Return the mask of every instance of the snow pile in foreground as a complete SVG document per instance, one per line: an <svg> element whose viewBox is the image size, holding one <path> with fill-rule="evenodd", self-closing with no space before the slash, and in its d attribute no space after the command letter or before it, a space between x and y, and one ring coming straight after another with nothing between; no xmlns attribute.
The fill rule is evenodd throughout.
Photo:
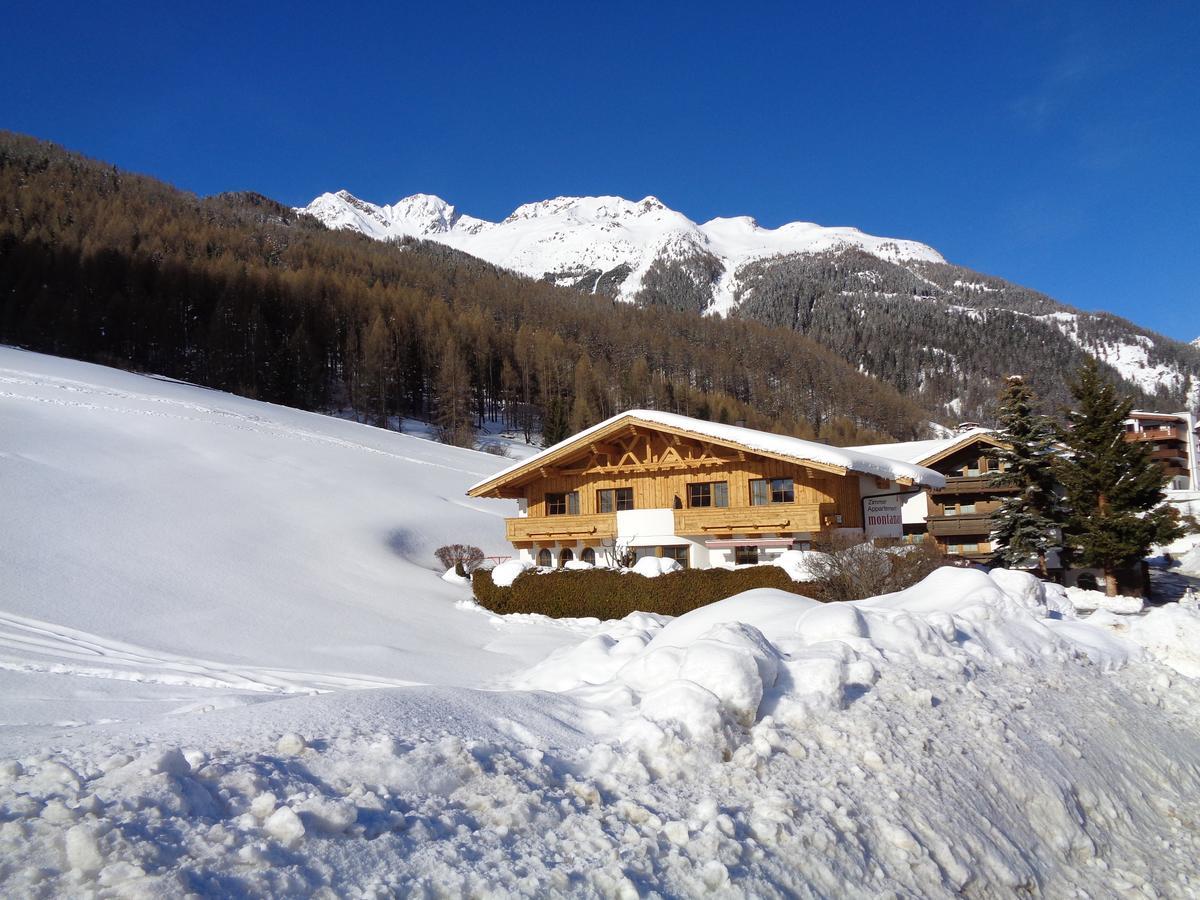
<svg viewBox="0 0 1200 900"><path fill-rule="evenodd" d="M820 579L819 569L820 563L829 556L821 551L786 550L770 563L783 569L795 582L812 582Z"/></svg>
<svg viewBox="0 0 1200 900"><path fill-rule="evenodd" d="M1120 614L1133 614L1142 611L1145 605L1141 598L1122 595L1108 596L1104 592L1073 587L1066 587L1065 595L1077 612L1091 612L1097 610L1103 610Z"/></svg>
<svg viewBox="0 0 1200 900"><path fill-rule="evenodd" d="M1022 573L942 569L911 590L868 600L826 605L774 590L753 590L675 619L640 614L595 626L582 642L556 651L497 691L415 688L322 695L163 721L134 730L99 726L68 733L51 748L0 745L1 873L7 893L314 893L571 893L622 896L716 892L852 896L1044 893L1185 895L1200 885L1195 797L1200 790L1200 688L1178 664L1195 645L1200 614L1174 605L1128 620L1106 611L1078 621L1059 591Z"/></svg>

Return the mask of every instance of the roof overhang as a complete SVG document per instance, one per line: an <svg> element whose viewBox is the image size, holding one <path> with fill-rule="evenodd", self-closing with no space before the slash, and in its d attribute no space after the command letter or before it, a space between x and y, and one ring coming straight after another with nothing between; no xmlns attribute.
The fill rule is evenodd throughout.
<svg viewBox="0 0 1200 900"><path fill-rule="evenodd" d="M634 413L622 413L501 471L469 488L467 494L473 497L518 498L524 495L520 490L526 483L540 477L550 477L552 469L571 461L577 455L591 452L610 440L632 433L657 433L697 442L747 455L776 460L837 476L860 471L854 467L809 457L801 453L783 453L746 444L730 438L703 430L691 430L684 424L671 424L640 417ZM922 466L907 465L920 473L915 475L893 472L886 477L901 486L911 486L917 483L939 486L943 476ZM876 471L860 470L862 474L883 477ZM610 467L612 472L622 471L618 463ZM896 461L877 458L877 463L892 463ZM688 422L685 416L673 417ZM796 443L805 444L796 438Z"/></svg>

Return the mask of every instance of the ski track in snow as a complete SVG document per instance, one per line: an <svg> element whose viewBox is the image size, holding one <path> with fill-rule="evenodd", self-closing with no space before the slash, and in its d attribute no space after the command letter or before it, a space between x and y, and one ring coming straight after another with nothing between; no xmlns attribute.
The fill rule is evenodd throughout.
<svg viewBox="0 0 1200 900"><path fill-rule="evenodd" d="M21 672L36 672L147 683L287 694L296 693L319 693L337 690L413 686L415 682L342 673L321 673L238 665L165 653L106 638L64 626L0 612L0 669Z"/></svg>

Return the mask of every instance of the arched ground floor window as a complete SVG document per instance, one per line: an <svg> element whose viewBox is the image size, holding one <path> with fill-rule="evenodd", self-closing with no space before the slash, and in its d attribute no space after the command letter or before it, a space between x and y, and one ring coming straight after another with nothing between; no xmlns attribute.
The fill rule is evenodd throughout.
<svg viewBox="0 0 1200 900"><path fill-rule="evenodd" d="M547 548L543 548L538 552L537 559L537 565L540 567L550 567L552 563L551 551Z"/></svg>

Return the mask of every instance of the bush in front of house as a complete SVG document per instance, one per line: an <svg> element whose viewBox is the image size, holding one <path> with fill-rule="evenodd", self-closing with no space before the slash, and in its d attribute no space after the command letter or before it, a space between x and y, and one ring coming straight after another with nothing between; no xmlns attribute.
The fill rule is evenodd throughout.
<svg viewBox="0 0 1200 900"><path fill-rule="evenodd" d="M475 546L460 544L453 544L441 547L435 550L435 556L446 570L453 568L456 574L463 577L467 576L481 564L485 558L482 550Z"/></svg>
<svg viewBox="0 0 1200 900"><path fill-rule="evenodd" d="M916 544L890 546L859 537L838 538L821 546L822 552L813 556L808 565L808 571L816 581L813 592L815 598L826 602L861 599L904 590L918 583L938 567L955 564L953 560L943 554L936 543L931 540Z"/></svg>
<svg viewBox="0 0 1200 900"><path fill-rule="evenodd" d="M676 616L753 588L774 588L806 596L811 596L813 585L794 582L783 569L771 564L735 569L687 569L650 578L636 573L605 569L567 570L548 572L527 571L518 576L510 587L496 586L488 569L477 569L472 576L473 593L479 604L496 613L532 613L555 617L596 617L602 619L618 619L636 611Z"/></svg>

